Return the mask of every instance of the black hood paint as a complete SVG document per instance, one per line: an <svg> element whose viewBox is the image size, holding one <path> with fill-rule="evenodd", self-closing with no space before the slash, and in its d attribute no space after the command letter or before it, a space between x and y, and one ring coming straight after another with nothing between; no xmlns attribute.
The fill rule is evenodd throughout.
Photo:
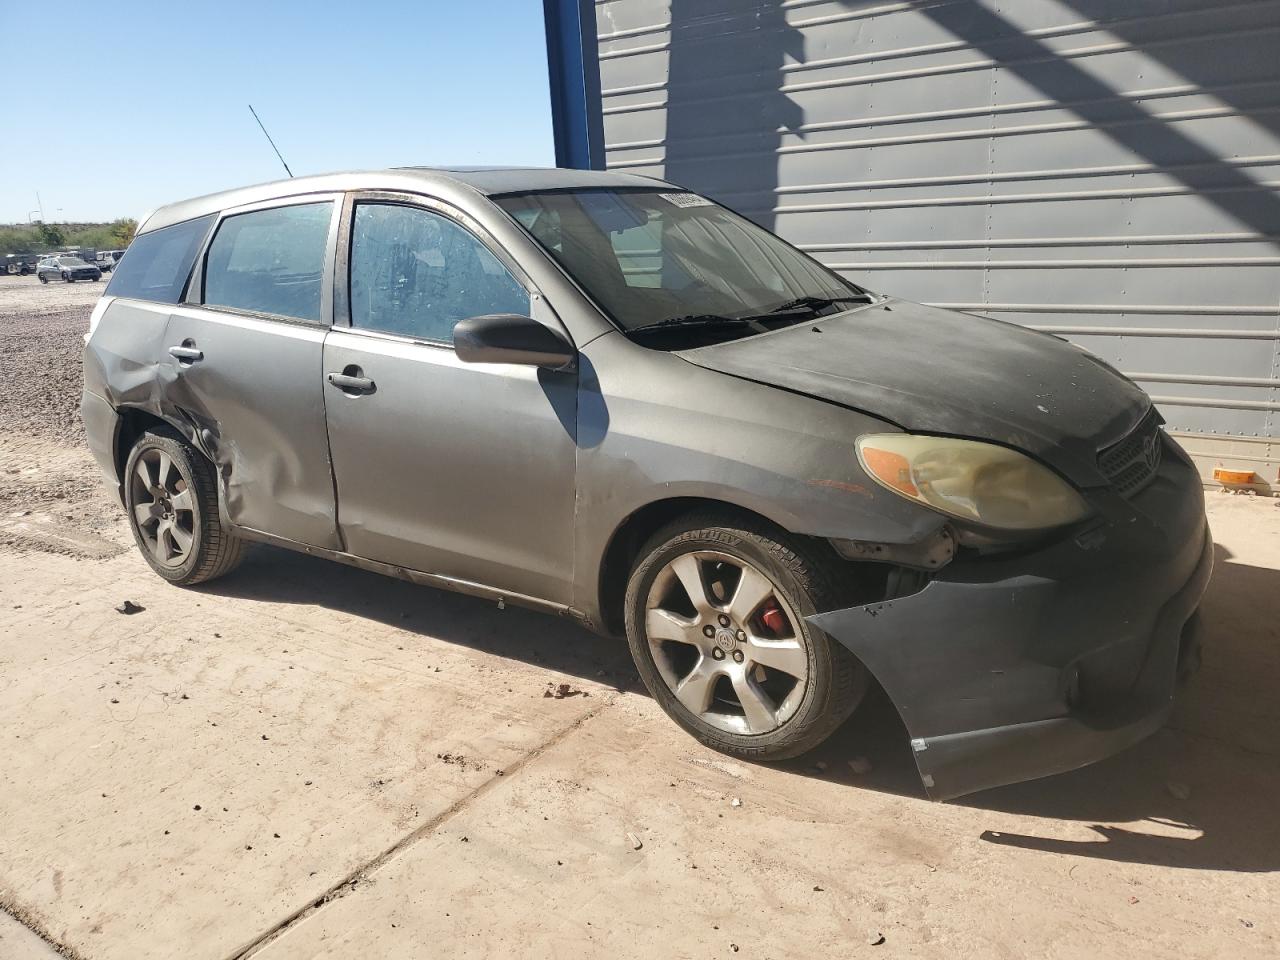
<svg viewBox="0 0 1280 960"><path fill-rule="evenodd" d="M679 357L704 368L810 396L868 413L911 431L992 441L1028 452L1084 487L1105 484L1097 468L1096 453L1127 434L1149 410L1150 399L1139 387L1092 356L1055 337L1001 321L891 299L832 317L795 325L774 332L680 352Z"/></svg>

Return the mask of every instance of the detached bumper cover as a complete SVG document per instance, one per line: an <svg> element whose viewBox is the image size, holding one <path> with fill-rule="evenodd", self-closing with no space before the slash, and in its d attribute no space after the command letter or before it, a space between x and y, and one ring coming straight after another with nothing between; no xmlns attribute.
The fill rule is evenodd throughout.
<svg viewBox="0 0 1280 960"><path fill-rule="evenodd" d="M1188 460L1173 447L1152 484L1129 502L1114 496L1101 506L1106 521L1078 536L1029 555L956 560L916 595L817 615L808 620L851 650L874 674L897 707L908 730L922 779L932 798L946 799L983 789L1074 769L1122 750L1156 731L1171 709L1184 628L1199 603L1212 572L1213 546L1206 526L1201 484Z"/></svg>

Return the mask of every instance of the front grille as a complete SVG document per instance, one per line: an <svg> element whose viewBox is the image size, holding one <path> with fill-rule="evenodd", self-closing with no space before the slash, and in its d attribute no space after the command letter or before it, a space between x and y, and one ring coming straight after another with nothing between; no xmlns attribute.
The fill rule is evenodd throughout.
<svg viewBox="0 0 1280 960"><path fill-rule="evenodd" d="M1154 478L1160 467L1163 453L1164 441L1158 416L1153 408L1148 414L1126 437L1100 452L1098 456L1098 468L1120 495L1126 497L1132 496L1142 489Z"/></svg>

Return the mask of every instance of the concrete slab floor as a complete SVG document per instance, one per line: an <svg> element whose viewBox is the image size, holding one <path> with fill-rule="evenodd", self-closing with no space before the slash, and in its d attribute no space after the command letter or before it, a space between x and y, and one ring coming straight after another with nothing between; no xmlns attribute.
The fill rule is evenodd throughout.
<svg viewBox="0 0 1280 960"><path fill-rule="evenodd" d="M56 960L59 956L58 952L34 932L15 918L0 909L0 957L4 960Z"/></svg>
<svg viewBox="0 0 1280 960"><path fill-rule="evenodd" d="M618 690L635 682L624 648L555 619L444 594L278 551L260 550L237 575L194 592L165 586L130 552L103 561L5 549L0 566L0 905L77 957L493 956L819 956L836 954L1023 957L1273 957L1280 948L1280 700L1280 509L1270 500L1210 495L1219 566L1206 603L1207 661L1165 730L1132 751L1083 771L939 805L924 800L893 710L874 696L818 755L776 768L741 764L705 750L679 732L643 694ZM565 682L584 695L544 698L547 685ZM129 617L112 609L127 596L147 609ZM854 774L849 759L868 757L871 773ZM0 957L8 950L11 924L0 926Z"/></svg>

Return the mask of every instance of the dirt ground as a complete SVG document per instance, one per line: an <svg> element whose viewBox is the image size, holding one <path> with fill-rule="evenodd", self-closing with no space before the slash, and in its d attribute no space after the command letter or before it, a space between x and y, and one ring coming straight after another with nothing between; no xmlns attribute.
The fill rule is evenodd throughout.
<svg viewBox="0 0 1280 960"><path fill-rule="evenodd" d="M739 763L707 751L678 731L639 688L624 647L552 618L427 589L263 547L234 575L199 589L174 589L153 576L134 551L119 509L104 492L76 425L80 339L101 284L49 285L0 276L0 669L0 958L123 958L694 957L1264 958L1280 955L1280 501L1209 494L1218 565L1204 608L1208 634L1204 670L1182 694L1170 726L1128 753L1075 773L939 804L924 799L895 713L875 694L819 754L776 768ZM130 616L114 609L126 598L145 608Z"/></svg>

